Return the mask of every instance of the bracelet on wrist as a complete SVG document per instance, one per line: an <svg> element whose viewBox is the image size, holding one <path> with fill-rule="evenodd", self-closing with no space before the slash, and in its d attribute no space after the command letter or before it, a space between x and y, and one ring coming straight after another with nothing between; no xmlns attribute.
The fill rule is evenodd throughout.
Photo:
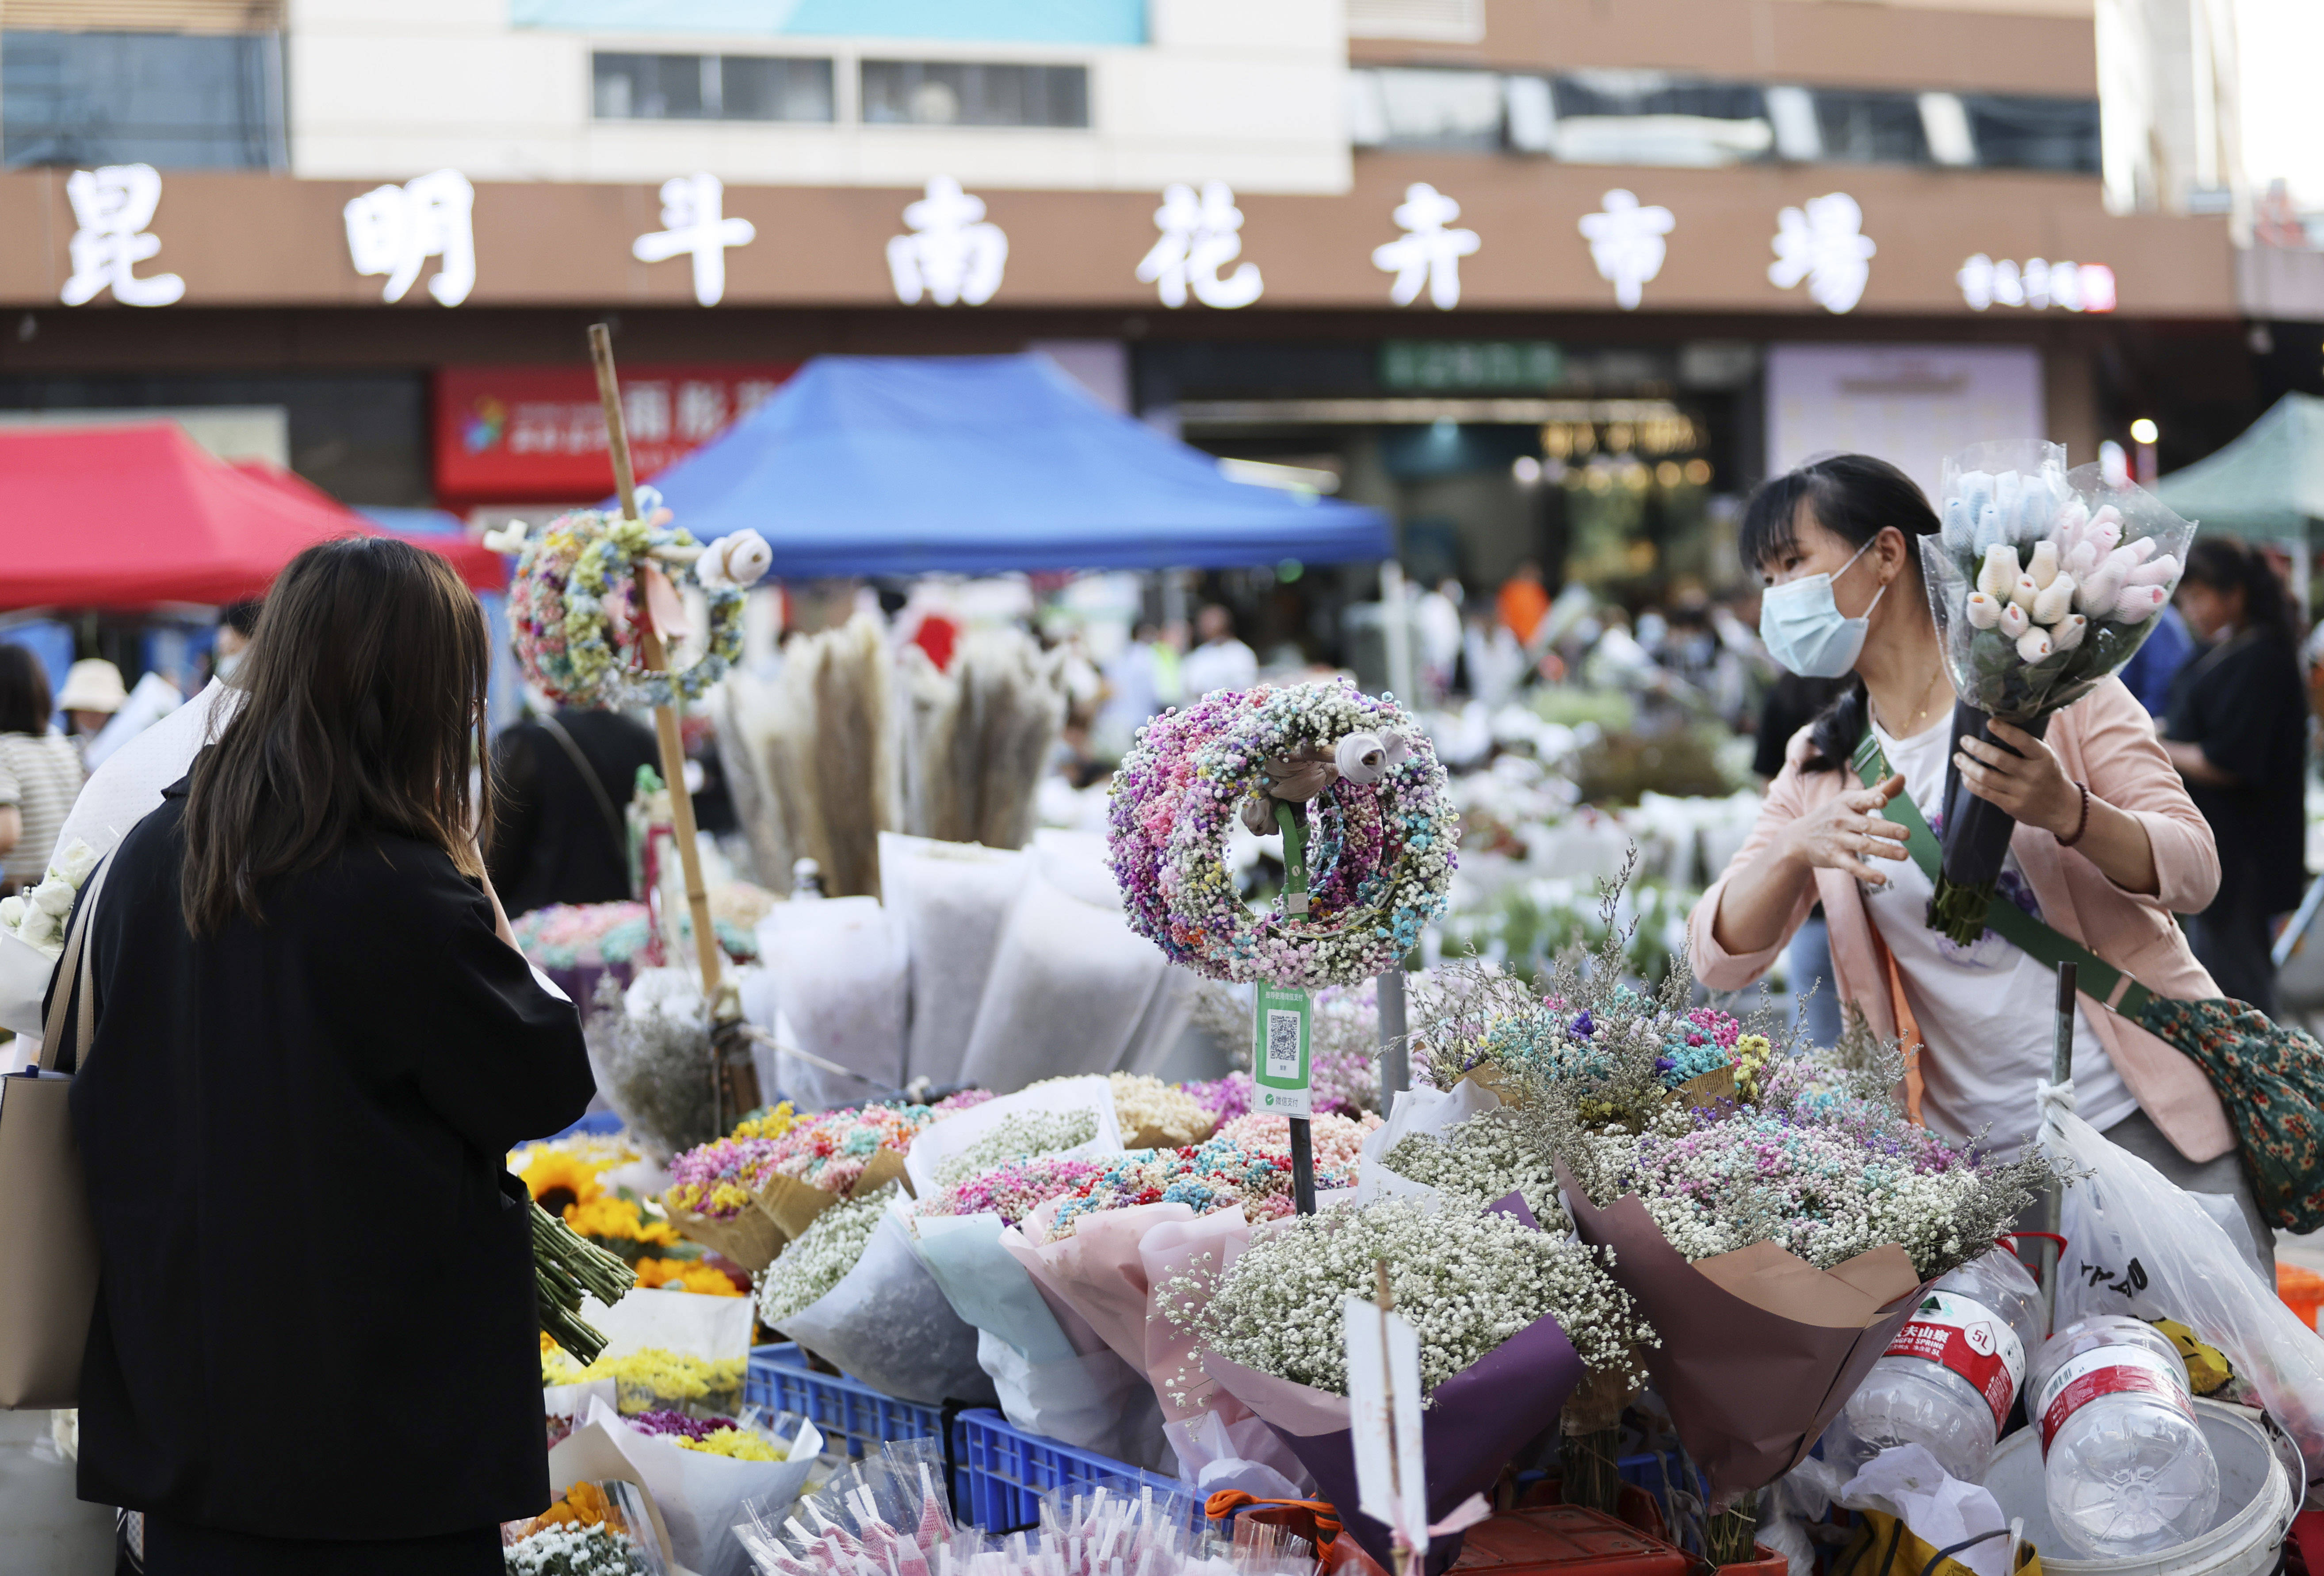
<svg viewBox="0 0 2324 1576"><path fill-rule="evenodd" d="M2076 825L2070 835L2058 836L2056 840L2061 847L2072 847L2081 839L2088 829L2091 796L2087 785L2078 781L2075 785L2080 791L2080 810Z"/></svg>

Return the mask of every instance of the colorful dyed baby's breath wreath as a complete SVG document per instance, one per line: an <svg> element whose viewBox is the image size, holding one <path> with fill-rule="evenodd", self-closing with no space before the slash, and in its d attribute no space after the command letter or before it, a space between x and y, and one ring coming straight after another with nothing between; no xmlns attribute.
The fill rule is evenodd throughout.
<svg viewBox="0 0 2324 1576"><path fill-rule="evenodd" d="M744 573L765 549L727 550L731 538L706 550L685 531L668 526L669 512L650 507L641 521L590 510L557 517L537 536L520 539L512 529L490 539L504 551L521 546L510 603L514 648L529 677L559 703L602 708L672 705L701 696L741 655ZM707 597L709 625L704 653L685 668L665 672L645 669L640 661L634 584L637 568L649 561L664 567L675 583L697 586Z"/></svg>
<svg viewBox="0 0 2324 1576"><path fill-rule="evenodd" d="M1444 790L1445 776L1418 723L1389 697L1371 698L1345 680L1219 694L1157 719L1141 733L1114 779L1109 814L1111 860L1131 925L1175 961L1213 978L1309 988L1359 981L1391 966L1417 943L1421 926L1442 913L1454 862L1456 814ZM1250 803L1266 816L1290 775L1311 786L1306 912L1295 915L1287 899L1259 916L1243 904L1222 855L1229 821Z"/></svg>

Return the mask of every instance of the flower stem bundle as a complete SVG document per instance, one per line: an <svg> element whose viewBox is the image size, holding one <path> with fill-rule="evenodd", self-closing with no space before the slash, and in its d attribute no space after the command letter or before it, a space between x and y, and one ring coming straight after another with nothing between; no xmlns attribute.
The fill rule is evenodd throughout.
<svg viewBox="0 0 2324 1576"><path fill-rule="evenodd" d="M620 1258L582 1239L562 1221L534 1204L530 1206L532 1221L533 1249L541 1329L584 1366L595 1360L606 1344L606 1337L578 1316L585 1295L610 1306L636 1284L635 1273Z"/></svg>

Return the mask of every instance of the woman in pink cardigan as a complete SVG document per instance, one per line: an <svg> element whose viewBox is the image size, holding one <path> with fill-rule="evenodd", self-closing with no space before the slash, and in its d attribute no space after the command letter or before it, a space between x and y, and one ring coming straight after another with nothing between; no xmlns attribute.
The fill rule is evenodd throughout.
<svg viewBox="0 0 2324 1576"><path fill-rule="evenodd" d="M1840 455L1768 481L1751 500L1740 534L1745 562L1766 577L1761 631L1777 662L1803 676L1854 678L1838 700L1793 740L1752 834L1690 917L1693 972L1712 990L1740 990L1763 975L1820 899L1828 922L1835 987L1881 1037L1904 1042L1907 1110L1936 1131L2011 1153L2038 1128L2034 1085L2050 1074L2055 985L2051 972L1991 931L1964 949L1926 926L1931 881L1906 854L1904 831L1879 814L1894 795L1906 792L1939 831L1953 698L1922 580L1916 538L1937 532L1939 521L1914 484L1886 461ZM2150 715L2116 678L2053 716L2044 740L1997 723L1992 732L2019 754L1964 740L1957 763L1970 791L2010 812L2017 823L2000 885L2006 896L2161 994L2183 999L2218 994L2172 916L2205 908L2220 880L2213 836L2157 741ZM2263 1258L2272 1262L2272 1240L2236 1157L2232 1131L2204 1072L2172 1046L2086 996L2075 1023L2073 1079L2080 1115L2184 1188L2234 1196ZM1849 760L1869 726L1895 775L1865 789Z"/></svg>

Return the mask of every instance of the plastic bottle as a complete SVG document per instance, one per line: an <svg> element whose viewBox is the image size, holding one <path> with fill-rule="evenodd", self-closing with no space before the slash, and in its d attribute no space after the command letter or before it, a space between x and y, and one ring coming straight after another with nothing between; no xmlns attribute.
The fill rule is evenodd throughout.
<svg viewBox="0 0 2324 1576"><path fill-rule="evenodd" d="M2025 1377L2026 1352L2040 1341L2039 1287L2013 1254L1997 1249L1938 1279L1847 1405L1848 1423L1875 1451L1905 1443L1923 1444L1952 1478L1981 1482L2000 1433Z"/></svg>
<svg viewBox="0 0 2324 1576"><path fill-rule="evenodd" d="M2160 1553L2209 1531L2217 1511L2221 1486L2216 1459L2195 1414L2183 1361L2169 1339L2135 1317L2099 1314L2079 1322L2054 1335L2036 1355L2027 1412L2043 1444L2049 1517L2061 1537L2085 1556L2115 1559Z"/></svg>

